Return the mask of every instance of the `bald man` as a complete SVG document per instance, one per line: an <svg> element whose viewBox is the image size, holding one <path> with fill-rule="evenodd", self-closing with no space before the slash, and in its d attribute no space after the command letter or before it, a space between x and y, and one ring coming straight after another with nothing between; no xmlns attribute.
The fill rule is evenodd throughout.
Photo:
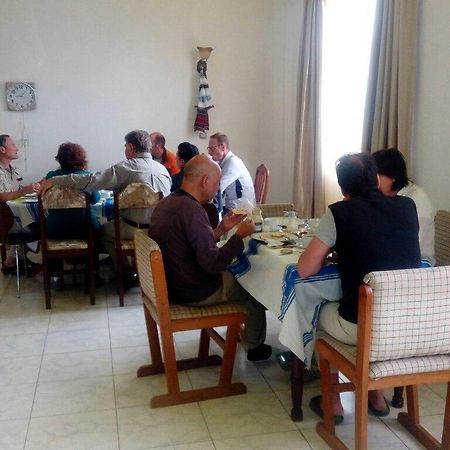
<svg viewBox="0 0 450 450"><path fill-rule="evenodd" d="M210 305L230 301L239 301L247 308L248 318L244 339L248 347L247 358L252 361L268 359L272 352L271 346L265 344L266 330L265 308L240 286L226 269L230 263L244 248L243 239L254 232L254 224L244 220L244 215L227 214L215 229L211 227L208 217L202 205L211 202L219 187L221 176L220 166L205 155L197 155L185 165L183 181L180 189L159 202L153 213L148 235L157 242L161 249L164 262L170 302L198 306ZM235 233L220 249L216 244L218 239L235 225L239 225Z"/></svg>

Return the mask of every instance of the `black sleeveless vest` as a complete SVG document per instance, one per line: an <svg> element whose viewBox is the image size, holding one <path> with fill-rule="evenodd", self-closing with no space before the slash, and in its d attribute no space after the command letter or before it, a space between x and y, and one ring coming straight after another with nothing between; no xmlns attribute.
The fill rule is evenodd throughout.
<svg viewBox="0 0 450 450"><path fill-rule="evenodd" d="M336 229L336 240L335 249L338 255L338 264L340 268L343 296L340 302L339 315L349 322L357 323L358 305L358 289L366 274L373 271L415 268L420 267L420 251L418 239L419 228L415 202L409 198L398 196L386 197L379 190L373 190L364 195L338 202L329 206L334 218Z"/></svg>

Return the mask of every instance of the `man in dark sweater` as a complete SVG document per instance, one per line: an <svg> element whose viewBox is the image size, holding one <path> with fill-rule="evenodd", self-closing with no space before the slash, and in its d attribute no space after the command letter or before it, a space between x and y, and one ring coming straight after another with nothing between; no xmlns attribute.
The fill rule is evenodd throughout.
<svg viewBox="0 0 450 450"><path fill-rule="evenodd" d="M365 153L345 155L335 163L338 180L345 200L330 205L322 219L314 237L298 261L298 272L303 277L311 276L319 271L326 256L333 250L337 250L343 295L340 302L326 304L320 312L319 327L338 340L350 345L356 345L358 306L358 288L367 272L376 271L415 268L420 266L420 251L418 237L419 226L415 204L410 198L396 196L386 197L378 189L377 169L373 158ZM369 407L375 415L382 416L390 412L382 391L370 391L369 396ZM343 410L337 393L333 403L336 422L341 422ZM310 404L313 410L320 411L320 398L315 397Z"/></svg>
<svg viewBox="0 0 450 450"><path fill-rule="evenodd" d="M157 242L162 251L168 288L169 302L201 306L229 301L241 301L248 310L248 319L244 338L248 346L247 358L252 361L270 358L271 347L264 344L266 329L265 308L240 286L226 269L230 263L244 248L243 239L254 232L254 224L245 220L243 215L227 214L213 231L203 205L210 202L218 190L221 177L220 167L205 155L199 155L190 160L185 166L182 185L180 189L158 203L153 213L148 235ZM216 244L218 239L237 224L236 232L220 249Z"/></svg>

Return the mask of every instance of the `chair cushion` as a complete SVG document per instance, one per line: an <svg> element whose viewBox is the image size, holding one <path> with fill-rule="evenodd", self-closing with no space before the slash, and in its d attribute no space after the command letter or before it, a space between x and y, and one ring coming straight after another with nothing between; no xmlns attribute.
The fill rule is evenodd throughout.
<svg viewBox="0 0 450 450"><path fill-rule="evenodd" d="M248 314L245 308L238 302L227 302L216 305L206 306L188 306L176 304L170 304L171 320L189 319L196 318L214 316L225 314L240 313ZM145 306L149 311L155 321L158 323L155 305L144 295L143 300Z"/></svg>
<svg viewBox="0 0 450 450"><path fill-rule="evenodd" d="M47 242L48 250L51 251L61 250L80 249L87 249L88 245L86 241L73 239L69 240L61 240L49 239L45 242Z"/></svg>
<svg viewBox="0 0 450 450"><path fill-rule="evenodd" d="M372 329L372 339L370 361L386 361L396 359L443 354L450 354L450 266L444 267L374 272L367 275L364 280L373 290Z"/></svg>
<svg viewBox="0 0 450 450"><path fill-rule="evenodd" d="M444 370L450 370L450 354L444 355L423 356L411 358L405 358L386 361L375 362L369 364L369 378L376 379L389 376L433 372ZM326 334L320 337L341 354L354 365L356 364L356 346L347 345Z"/></svg>

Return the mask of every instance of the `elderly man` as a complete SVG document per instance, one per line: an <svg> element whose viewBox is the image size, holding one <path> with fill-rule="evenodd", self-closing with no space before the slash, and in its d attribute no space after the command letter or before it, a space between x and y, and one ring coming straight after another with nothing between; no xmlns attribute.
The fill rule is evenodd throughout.
<svg viewBox="0 0 450 450"><path fill-rule="evenodd" d="M74 187L89 192L104 189L118 191L135 182L145 183L149 185L156 191L166 196L170 193L171 179L166 169L161 165L154 161L150 152L151 148L150 137L146 131L136 130L125 135L125 152L126 160L115 165L104 171L96 172L92 174L74 174L56 177L43 181L41 190L45 190L54 185ZM132 210L122 213L121 222L121 236L125 239L133 239L135 229L140 228L148 228L152 211L146 210ZM114 222L108 222L103 226L102 235L103 243L115 264L115 249L113 240L114 232Z"/></svg>
<svg viewBox="0 0 450 450"><path fill-rule="evenodd" d="M350 345L356 345L357 332L358 288L366 274L373 271L415 268L420 266L420 253L418 237L419 226L415 204L410 198L396 196L386 197L378 189L377 167L372 157L364 153L343 156L337 161L336 168L338 182L344 196L344 200L330 205L321 220L314 237L298 260L298 272L303 277L311 276L319 271L326 257L333 249L337 250L343 296L339 302L328 303L322 308L319 319L319 327L338 340ZM370 391L369 396L369 408L376 416L386 416L390 411L382 391ZM336 423L341 423L343 410L338 393L333 398L333 405ZM316 413L321 414L320 396L311 399L310 406ZM333 383L337 382L337 374L334 375Z"/></svg>
<svg viewBox="0 0 450 450"><path fill-rule="evenodd" d="M35 183L23 186L22 179L19 175L16 169L11 163L19 158L19 150L14 141L9 135L4 134L0 136L0 201L5 202L16 198L25 194L37 192L40 186L39 183ZM10 247L8 250L6 259L2 268L3 273L13 273L15 270L15 261L14 248ZM28 227L23 228L20 223L15 222L9 231L10 233L19 232L32 232Z"/></svg>
<svg viewBox="0 0 450 450"><path fill-rule="evenodd" d="M242 160L229 150L229 141L227 135L220 133L214 133L210 138L208 148L208 152L212 159L220 165L222 172L222 176L220 182L220 192L223 212L226 213L239 205L242 200L248 200L251 204L255 205L255 195L253 182L249 172Z"/></svg>
<svg viewBox="0 0 450 450"><path fill-rule="evenodd" d="M186 164L181 188L158 203L153 213L149 234L159 245L163 256L170 302L199 306L237 300L241 301L248 310L249 315L244 338L248 346L247 358L252 361L267 359L271 354L271 347L265 344L266 328L265 308L252 297L238 284L230 273L225 270L229 264L244 248L243 238L253 233L255 224L243 220L243 215L228 214L214 230L202 205L210 202L218 189L221 177L220 167L205 155L197 155ZM223 234L239 223L235 234L220 248L215 243Z"/></svg>
<svg viewBox="0 0 450 450"><path fill-rule="evenodd" d="M152 152L153 159L162 164L169 172L171 176L175 175L181 171L177 163L176 156L173 152L169 151L165 146L165 137L159 132L152 132L150 136L152 147L151 154Z"/></svg>

